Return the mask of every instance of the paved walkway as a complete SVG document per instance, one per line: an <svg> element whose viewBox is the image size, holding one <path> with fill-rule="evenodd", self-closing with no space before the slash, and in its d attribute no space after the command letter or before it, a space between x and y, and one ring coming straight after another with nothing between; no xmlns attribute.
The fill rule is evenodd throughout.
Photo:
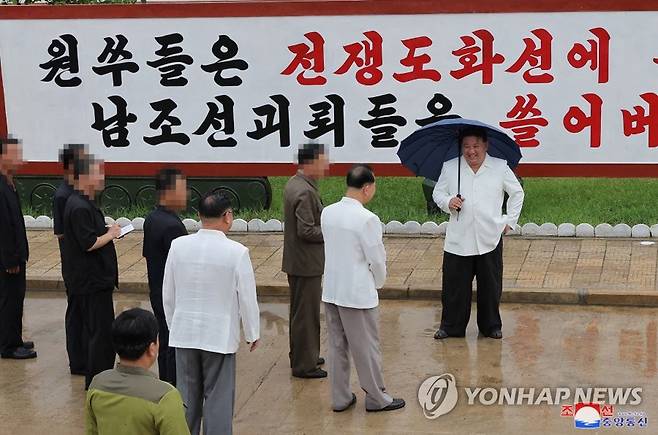
<svg viewBox="0 0 658 435"><path fill-rule="evenodd" d="M506 237L504 243L504 302L624 305L658 306L658 244L644 246L636 239L579 239ZM398 299L440 299L443 237L417 237L391 236L385 238L388 260L388 277L384 288L380 292L381 298ZM231 237L249 247L260 295L288 295L286 275L280 272L283 234L248 234L234 233ZM28 289L39 290L63 290L60 269L60 260L57 242L50 231L30 231L28 235L31 253L28 268ZM141 257L143 233L135 232L116 243L120 270L120 290L124 292L148 292L145 260Z"/></svg>
<svg viewBox="0 0 658 435"><path fill-rule="evenodd" d="M537 400L541 388L568 388L570 395L562 404L573 404L576 388L642 387L641 404L615 405L615 411L646 412L648 427L605 428L595 434L658 434L657 308L504 304L501 311L505 336L502 340L478 339L474 312L465 338L436 341L432 337L440 318L440 306L432 301L412 300L385 300L380 305L380 331L384 376L387 388L393 395L407 399L407 407L399 411L375 414L364 411L364 396L353 368L350 384L358 399L355 408L343 413L332 413L329 380L304 380L291 378L288 357L288 304L279 298L260 298L262 345L251 354L243 342L237 354L237 376L234 433L238 435L291 434L511 434L578 434L572 418L561 417L559 404L526 405L528 400ZM84 433L84 378L68 375L63 322L66 303L62 293L31 291L26 298L24 336L35 341L39 355L35 360L23 361L0 360L0 435L75 435ZM452 411L433 420L425 418L417 398L418 388L426 378L445 373L453 374L459 391L457 405ZM484 393L469 405L465 387L489 389L520 387L537 391L521 405L483 405L479 399L493 397ZM145 294L119 294L114 297L117 313L134 306L151 307ZM322 320L321 354L327 356L326 326ZM602 400L610 402L606 393Z"/></svg>

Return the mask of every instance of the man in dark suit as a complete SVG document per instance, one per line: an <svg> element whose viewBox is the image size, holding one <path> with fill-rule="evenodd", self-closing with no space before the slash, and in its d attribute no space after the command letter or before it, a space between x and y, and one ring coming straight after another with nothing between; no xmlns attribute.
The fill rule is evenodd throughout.
<svg viewBox="0 0 658 435"><path fill-rule="evenodd" d="M168 346L169 338L169 330L167 326L162 299L162 289L165 265L171 244L174 239L187 234L186 229L177 213L185 208L187 203L187 186L186 179L180 171L175 169L163 169L156 177L155 184L158 197L158 207L146 217L144 225L143 256L146 258L151 305L159 326L159 345L158 366L160 379L175 385L176 381L175 349Z"/></svg>
<svg viewBox="0 0 658 435"><path fill-rule="evenodd" d="M104 215L94 201L97 192L103 189L104 183L103 162L91 157L74 161L74 191L67 201L64 214L64 233L63 244L65 261L64 268L65 284L70 294L70 302L82 315L83 334L86 338L88 353L85 378L85 388L88 388L94 376L103 371L114 368L115 356L111 341L111 327L114 320L113 291L118 285L118 270L117 257L113 241L120 237L121 229L117 224L106 227Z"/></svg>
<svg viewBox="0 0 658 435"><path fill-rule="evenodd" d="M327 372L317 367L325 362L320 357L320 307L322 291L322 275L324 268L324 243L320 223L322 205L316 181L327 173L328 163L322 144L306 144L299 149L298 156L299 170L287 183L284 192L284 243L282 269L288 276L290 292L290 308L289 321L290 361L293 376L303 378L322 378L327 376Z"/></svg>
<svg viewBox="0 0 658 435"><path fill-rule="evenodd" d="M67 200L73 192L74 177L73 175L74 159L85 158L86 153L85 146L81 144L68 144L60 151L60 160L63 170L63 178L54 195L53 202L53 226L54 234L58 238L64 283L66 281L64 264L66 260L63 249L64 227L64 212ZM71 295L67 288L67 306L65 317L66 346L71 374L82 375L86 373L87 354L86 341L82 334L83 330L82 323L83 315L76 310L76 305L71 303L70 299Z"/></svg>
<svg viewBox="0 0 658 435"><path fill-rule="evenodd" d="M1 358L20 359L36 358L37 354L34 348L34 343L22 340L22 323L24 302L26 286L26 265L29 253L27 237L19 197L14 184L13 174L22 163L22 147L19 140L3 138L0 142L0 354Z"/></svg>

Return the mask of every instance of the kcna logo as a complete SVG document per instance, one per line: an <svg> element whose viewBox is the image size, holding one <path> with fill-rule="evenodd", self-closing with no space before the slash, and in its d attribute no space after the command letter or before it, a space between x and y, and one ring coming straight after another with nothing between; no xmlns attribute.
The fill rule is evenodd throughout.
<svg viewBox="0 0 658 435"><path fill-rule="evenodd" d="M456 405L458 399L458 395L455 378L452 374L446 373L441 375L427 378L421 385L418 392L418 399L426 418L433 419L450 412Z"/></svg>

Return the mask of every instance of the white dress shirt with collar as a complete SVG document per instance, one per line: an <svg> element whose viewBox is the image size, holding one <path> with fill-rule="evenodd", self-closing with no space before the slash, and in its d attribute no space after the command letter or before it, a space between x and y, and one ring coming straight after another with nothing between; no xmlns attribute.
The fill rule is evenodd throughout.
<svg viewBox="0 0 658 435"><path fill-rule="evenodd" d="M497 247L506 225L513 228L518 222L524 199L524 192L517 178L504 160L488 156L475 174L464 158L461 158L461 195L464 201L460 213L450 210L448 204L458 193L458 162L457 158L444 163L441 174L433 192L433 199L440 208L450 215L444 246L446 252L462 256L482 255L492 251ZM505 191L509 196L506 216L502 212L502 208Z"/></svg>
<svg viewBox="0 0 658 435"><path fill-rule="evenodd" d="M166 319L170 330L169 347L198 349L216 353L229 354L237 352L240 341L240 318L242 322L245 340L251 343L259 338L259 309L257 301L255 279L248 249L239 243L231 240L221 231L202 229L195 234L180 237L173 241L166 262L163 286L163 303Z"/></svg>
<svg viewBox="0 0 658 435"><path fill-rule="evenodd" d="M321 225L325 246L325 260L322 301L340 306L361 309L369 309L378 306L378 289L382 287L386 278L386 254L382 237L382 226L379 218L355 199L344 197L340 201L323 209L321 217Z"/></svg>

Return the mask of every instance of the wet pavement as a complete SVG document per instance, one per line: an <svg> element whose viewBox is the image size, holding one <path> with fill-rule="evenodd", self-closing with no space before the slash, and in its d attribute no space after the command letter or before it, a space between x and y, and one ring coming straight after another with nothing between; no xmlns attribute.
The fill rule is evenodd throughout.
<svg viewBox="0 0 658 435"><path fill-rule="evenodd" d="M328 380L303 380L290 378L288 361L287 300L270 298L260 300L263 345L251 355L243 344L238 354L238 378L234 426L236 434L295 433L440 433L473 434L579 433L574 427L574 418L560 417L561 407L556 405L481 405L477 398L474 405L468 405L464 387L534 387L538 390L544 387L642 387L641 405L617 406L614 410L641 411L648 415L648 427L602 429L593 433L658 433L658 370L658 309L649 308L533 305L503 304L502 309L505 338L501 341L479 338L474 324L470 324L466 339L451 339L439 342L431 338L441 316L438 304L428 301L382 301L380 324L385 377L389 393L407 399L407 408L395 412L375 414L365 412L363 395L354 372L351 380L359 401L355 408L339 415L331 411ZM0 434L83 434L84 378L68 374L65 354L63 319L66 301L55 292L32 292L27 295L25 313L25 337L36 341L39 357L30 361L0 361ZM427 377L449 373L456 378L459 400L452 411L433 420L425 418L417 399L418 388ZM115 296L117 312L138 305L149 308L145 295L122 295ZM322 353L326 348L326 338L323 320Z"/></svg>

